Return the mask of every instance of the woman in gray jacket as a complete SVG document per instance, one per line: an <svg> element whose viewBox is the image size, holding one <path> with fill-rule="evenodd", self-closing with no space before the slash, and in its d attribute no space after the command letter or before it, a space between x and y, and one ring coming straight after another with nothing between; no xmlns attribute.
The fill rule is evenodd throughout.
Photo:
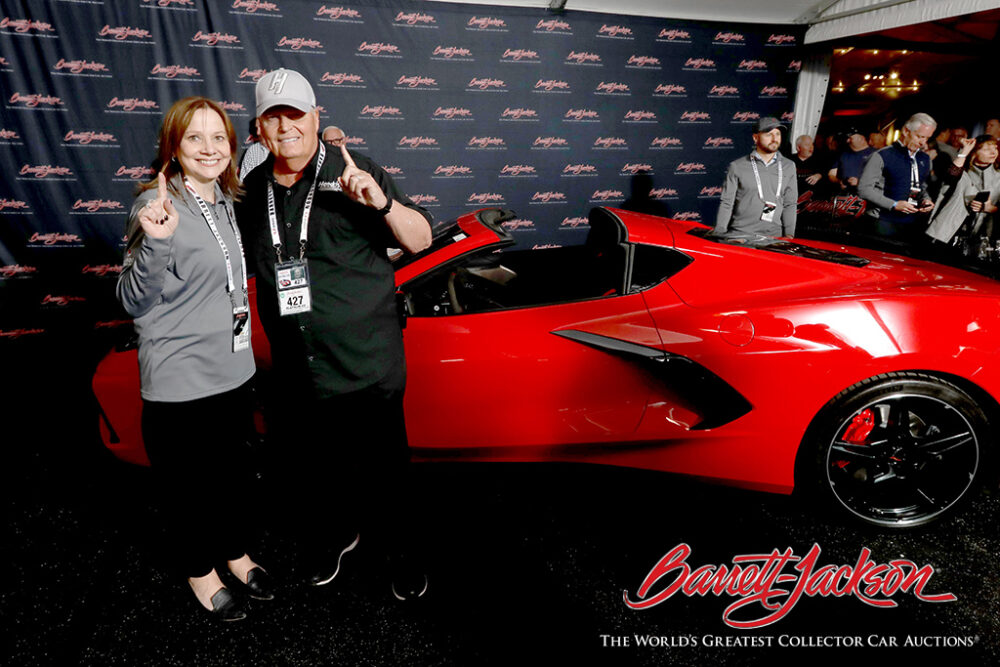
<svg viewBox="0 0 1000 667"><path fill-rule="evenodd" d="M981 135L976 141L965 169L952 189L942 191L926 233L937 241L954 246L963 246L974 251L982 239L992 240L995 235L993 215L997 210L997 202L1000 197L1000 173L994 165L998 154L997 139L989 135Z"/></svg>
<svg viewBox="0 0 1000 667"><path fill-rule="evenodd" d="M246 610L221 580L215 567L224 560L236 579L247 586L251 596L267 600L273 597L268 576L247 554L248 531L244 522L247 474L235 468L247 457L243 443L252 426L252 405L249 383L255 371L250 339L246 268L232 204L241 191L234 163L237 137L225 110L205 97L188 97L175 102L165 115L160 131L157 178L143 186L131 210L124 269L117 284L117 296L134 321L139 338L139 363L143 403L142 430L146 449L165 504L173 561L188 580L199 603L221 620L241 620Z"/></svg>

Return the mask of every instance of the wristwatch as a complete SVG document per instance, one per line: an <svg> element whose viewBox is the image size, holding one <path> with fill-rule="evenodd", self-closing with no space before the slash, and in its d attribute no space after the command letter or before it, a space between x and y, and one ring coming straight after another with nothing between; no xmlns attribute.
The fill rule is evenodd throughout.
<svg viewBox="0 0 1000 667"><path fill-rule="evenodd" d="M387 195L387 204L376 212L379 215L383 216L387 215L390 211L392 207L393 203L393 199Z"/></svg>

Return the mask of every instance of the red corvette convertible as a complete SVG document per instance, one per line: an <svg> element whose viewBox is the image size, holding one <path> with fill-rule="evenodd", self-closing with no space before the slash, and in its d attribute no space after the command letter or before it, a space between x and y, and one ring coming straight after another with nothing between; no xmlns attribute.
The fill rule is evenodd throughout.
<svg viewBox="0 0 1000 667"><path fill-rule="evenodd" d="M1000 408L1000 284L967 272L887 254L818 242L715 235L703 225L596 207L585 245L539 250L503 250L514 242L502 224L514 215L494 208L465 215L437 234L430 249L397 261L396 277L407 325L404 334L409 377L406 404L409 438L415 458L496 461L584 461L681 473L739 486L782 493L801 487L868 523L889 527L917 526L951 513L989 473L994 434L989 424ZM139 432L138 375L135 352L112 352L100 364L92 385L103 409L101 428L107 446L126 461L146 462ZM261 370L269 368L269 349L258 326L253 342Z"/></svg>

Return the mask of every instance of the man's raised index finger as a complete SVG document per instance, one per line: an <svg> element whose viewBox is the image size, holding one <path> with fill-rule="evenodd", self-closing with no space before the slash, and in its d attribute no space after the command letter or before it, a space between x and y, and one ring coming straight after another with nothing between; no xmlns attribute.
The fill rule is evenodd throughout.
<svg viewBox="0 0 1000 667"><path fill-rule="evenodd" d="M356 166L345 145L341 142L340 148L343 158L345 162L348 166L356 168Z"/></svg>

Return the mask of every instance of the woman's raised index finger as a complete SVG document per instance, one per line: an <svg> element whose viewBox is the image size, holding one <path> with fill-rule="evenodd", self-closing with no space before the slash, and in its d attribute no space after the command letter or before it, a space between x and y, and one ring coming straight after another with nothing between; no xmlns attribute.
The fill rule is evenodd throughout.
<svg viewBox="0 0 1000 667"><path fill-rule="evenodd" d="M157 199L162 201L167 199L167 188L166 179L164 174L162 171L158 173L158 184Z"/></svg>

